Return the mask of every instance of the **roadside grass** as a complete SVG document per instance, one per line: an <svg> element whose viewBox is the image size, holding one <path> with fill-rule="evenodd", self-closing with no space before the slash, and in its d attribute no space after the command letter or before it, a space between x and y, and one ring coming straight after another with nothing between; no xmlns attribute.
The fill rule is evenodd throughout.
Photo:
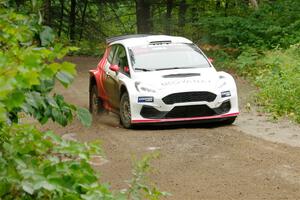
<svg viewBox="0 0 300 200"><path fill-rule="evenodd" d="M208 55L214 58L215 62L214 64L220 68L234 70L238 74L247 78L259 88L259 90L256 96L256 101L259 106L262 106L265 111L271 113L272 117L275 119L286 116L300 124L300 44L290 46L288 49L277 49L269 50L257 49L249 47L245 47L241 48L238 57L231 52L225 49L219 49L208 52Z"/></svg>

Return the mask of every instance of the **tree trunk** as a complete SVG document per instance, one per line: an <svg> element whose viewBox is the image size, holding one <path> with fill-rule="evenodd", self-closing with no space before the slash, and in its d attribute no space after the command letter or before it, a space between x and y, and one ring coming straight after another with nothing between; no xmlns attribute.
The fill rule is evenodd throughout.
<svg viewBox="0 0 300 200"><path fill-rule="evenodd" d="M221 0L216 0L216 11L219 11L221 6Z"/></svg>
<svg viewBox="0 0 300 200"><path fill-rule="evenodd" d="M84 7L82 13L81 20L80 35L80 41L82 38L83 33L85 22L85 18L86 12L88 1L89 0L85 0L84 5Z"/></svg>
<svg viewBox="0 0 300 200"><path fill-rule="evenodd" d="M141 34L142 33L150 33L152 28L151 17L151 4L149 0L136 0L136 10L137 28L137 32Z"/></svg>
<svg viewBox="0 0 300 200"><path fill-rule="evenodd" d="M70 42L74 42L75 38L75 34L76 18L76 0L71 0L71 8L70 12L69 25L69 39L72 41Z"/></svg>
<svg viewBox="0 0 300 200"><path fill-rule="evenodd" d="M166 14L165 27L165 31L167 35L170 35L171 31L171 24L172 24L171 20L173 5L173 0L167 0L167 6L166 4L167 8Z"/></svg>
<svg viewBox="0 0 300 200"><path fill-rule="evenodd" d="M60 12L60 17L59 26L58 35L60 38L62 30L63 26L62 28L63 24L64 14L64 0L60 0L61 7Z"/></svg>
<svg viewBox="0 0 300 200"><path fill-rule="evenodd" d="M186 15L187 7L186 0L181 0L179 5L178 20L178 24L180 28L184 27L186 22Z"/></svg>
<svg viewBox="0 0 300 200"><path fill-rule="evenodd" d="M25 0L15 0L16 5L17 9L18 12L20 7L20 6L24 4L25 2Z"/></svg>
<svg viewBox="0 0 300 200"><path fill-rule="evenodd" d="M249 0L251 5L255 8L253 9L257 9L256 10L260 7L258 7L258 3L257 0Z"/></svg>
<svg viewBox="0 0 300 200"><path fill-rule="evenodd" d="M229 3L228 0L226 0L225 3L224 11L225 15L226 18L228 15L227 11L229 7Z"/></svg>
<svg viewBox="0 0 300 200"><path fill-rule="evenodd" d="M44 14L44 24L48 26L51 26L51 0L44 0L44 6L43 4Z"/></svg>

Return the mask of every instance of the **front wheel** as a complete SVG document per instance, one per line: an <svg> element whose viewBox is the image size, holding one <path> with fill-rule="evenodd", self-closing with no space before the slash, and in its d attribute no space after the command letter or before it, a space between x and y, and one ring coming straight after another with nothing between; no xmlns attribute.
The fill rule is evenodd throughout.
<svg viewBox="0 0 300 200"><path fill-rule="evenodd" d="M127 129L132 127L131 118L131 114L130 103L129 96L127 92L126 92L122 95L120 103L120 120L124 128L128 128Z"/></svg>

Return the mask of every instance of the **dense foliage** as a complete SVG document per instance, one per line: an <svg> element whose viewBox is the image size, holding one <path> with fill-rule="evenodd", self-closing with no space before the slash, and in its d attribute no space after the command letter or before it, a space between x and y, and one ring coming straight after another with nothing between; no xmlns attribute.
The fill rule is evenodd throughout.
<svg viewBox="0 0 300 200"><path fill-rule="evenodd" d="M49 48L54 36L50 28L46 26L38 26L35 18L30 18L17 14L9 9L1 8L0 13L1 17L0 22L1 33L0 38L1 47L0 58L0 114L0 122L5 122L9 121L18 122L18 113L23 112L33 116L42 123L46 123L49 118L58 123L64 126L73 119L73 113L77 112L79 119L87 125L91 124L91 119L88 114L88 111L82 108L77 108L76 106L66 103L61 95L57 94L52 95L50 92L53 90L55 81L59 81L66 87L71 83L76 73L74 65L67 62L57 63L54 59L60 59L72 48L66 48L59 44L55 44L53 48ZM38 47L36 43L41 43L42 47Z"/></svg>
<svg viewBox="0 0 300 200"><path fill-rule="evenodd" d="M58 136L50 132L43 133L39 131L32 126L28 125L15 125L2 127L0 133L0 150L1 154L0 165L0 195L1 199L91 199L92 196L107 196L103 199L112 199L112 195L105 186L98 184L98 178L89 164L88 159L91 154L99 153L99 145L83 144L72 141L64 141Z"/></svg>
<svg viewBox="0 0 300 200"><path fill-rule="evenodd" d="M300 87L299 83L300 77L300 51L299 44L296 44L287 49L280 49L258 52L254 49L250 49L242 53L238 58L235 66L240 73L245 74L252 78L260 89L257 98L259 104L264 106L267 111L271 112L276 119L281 116L288 116L300 123Z"/></svg>
<svg viewBox="0 0 300 200"><path fill-rule="evenodd" d="M222 15L209 14L204 17L197 26L200 30L204 26L204 36L202 41L211 43L220 44L230 47L234 47L249 46L261 49L262 48L273 48L280 47L287 48L291 45L300 42L300 14L299 10L300 2L291 0L277 0L279 1L262 2L258 10L248 9L241 7L229 7L226 16Z"/></svg>
<svg viewBox="0 0 300 200"><path fill-rule="evenodd" d="M300 41L300 35L299 31L300 25L300 14L299 10L300 2L293 0L245 0L241 1L231 0L140 0L135 1L125 0L108 0L94 1L86 0L82 1L70 0L65 1L57 0L38 0L34 2L43 8L41 12L44 19L43 23L53 28L63 41L70 41L95 50L102 47L100 43L104 41L106 37L125 34L140 33L160 33L176 35L183 35L202 43L209 43L220 44L232 47L238 47L246 45L259 48L263 47L272 48L279 46L286 48ZM9 1L11 6L15 7L24 13L28 13L31 7L31 1L27 0L21 1Z"/></svg>
<svg viewBox="0 0 300 200"><path fill-rule="evenodd" d="M15 10L10 8L6 2L0 2L0 137L0 199L112 199L116 200L127 199L156 199L165 194L152 187L148 187L144 182L144 172L149 169L149 159L141 160L127 190L112 192L107 185L99 183L99 178L88 161L93 156L102 153L98 143L84 143L64 140L59 136L51 132L41 132L35 126L22 122L20 118L30 115L44 125L50 118L64 127L76 116L86 126L91 125L91 116L87 110L65 102L62 95L53 93L54 85L59 82L66 87L70 85L76 73L74 64L60 61L69 51L76 48L65 47L57 42L51 28L40 24L42 18L35 14L26 15L18 14Z"/></svg>

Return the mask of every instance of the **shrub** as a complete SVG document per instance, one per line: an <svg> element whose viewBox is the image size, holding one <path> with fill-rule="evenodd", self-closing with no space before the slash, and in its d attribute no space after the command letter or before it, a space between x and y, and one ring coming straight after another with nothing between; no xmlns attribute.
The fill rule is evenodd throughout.
<svg viewBox="0 0 300 200"><path fill-rule="evenodd" d="M89 163L90 156L100 154L101 150L97 143L83 143L63 140L52 132L41 132L32 125L18 122L19 116L25 114L31 115L42 124L51 119L63 126L67 125L76 115L83 124L87 126L91 124L91 116L87 110L65 102L63 96L52 92L55 83L59 82L66 87L70 85L76 73L74 65L67 62L57 62L74 48L64 46L55 42L53 32L51 28L39 25L35 15L27 16L19 14L0 3L0 121L0 199L22 199L26 200L35 199L89 199L120 200L127 199L128 195L134 199L157 199L164 194L155 188L151 188L145 185L138 187L142 184L140 172L133 180L134 185L130 187L135 189L113 193L106 184L99 184L97 175ZM148 160L144 160L144 166L148 166Z"/></svg>
<svg viewBox="0 0 300 200"><path fill-rule="evenodd" d="M272 113L274 118L277 118L281 116L288 116L300 123L300 87L299 83L300 79L300 57L299 44L296 44L285 50L283 49L278 49L266 51L258 51L251 48L246 49L237 59L235 63L235 67L239 73L250 77L257 85L260 89L257 98L259 103L268 111Z"/></svg>
<svg viewBox="0 0 300 200"><path fill-rule="evenodd" d="M299 83L300 79L300 72L299 45L295 45L286 50L275 50L267 52L265 56L262 61L268 70L256 79L256 83L258 84L261 89L259 94L258 99L265 107L268 111L272 112L275 118L286 115L294 119L300 123L300 87Z"/></svg>

